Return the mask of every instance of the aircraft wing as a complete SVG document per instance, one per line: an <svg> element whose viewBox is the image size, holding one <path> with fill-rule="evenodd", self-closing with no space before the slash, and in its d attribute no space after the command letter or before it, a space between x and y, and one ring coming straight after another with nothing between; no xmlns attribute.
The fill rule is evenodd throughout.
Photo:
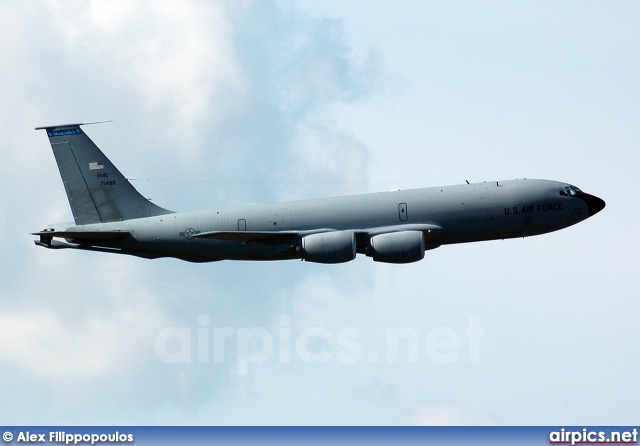
<svg viewBox="0 0 640 446"><path fill-rule="evenodd" d="M434 236L442 234L443 228L434 224L405 224L403 225L382 226L355 230L357 235L366 235L371 236L388 233L407 231L421 231L428 235Z"/></svg>
<svg viewBox="0 0 640 446"><path fill-rule="evenodd" d="M282 245L297 243L302 237L317 233L337 231L336 229L325 228L316 230L300 231L216 231L204 232L193 235L194 238L202 238L218 240L233 241L249 244ZM431 224L407 224L405 225L399 225L359 229L353 229L357 237L366 236L371 236L386 233L405 231L421 231L432 236L439 235L443 229L439 226Z"/></svg>
<svg viewBox="0 0 640 446"><path fill-rule="evenodd" d="M320 229L311 231L214 231L199 233L192 236L195 238L202 238L218 240L234 241L243 243L252 244L279 245L283 245L297 242L302 237L311 233L328 232L333 229Z"/></svg>

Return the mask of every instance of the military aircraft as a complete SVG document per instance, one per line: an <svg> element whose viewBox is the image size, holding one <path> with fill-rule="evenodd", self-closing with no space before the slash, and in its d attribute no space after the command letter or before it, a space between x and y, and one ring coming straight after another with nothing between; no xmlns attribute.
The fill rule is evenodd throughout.
<svg viewBox="0 0 640 446"><path fill-rule="evenodd" d="M39 127L35 130L46 130L62 179L76 224L51 225L37 233L36 245L51 249L74 249L131 255L149 259L172 257L192 262L206 262L224 260L276 260L295 259L328 264L351 261L359 254L364 254L379 262L406 263L422 260L426 251L443 245L539 235L568 227L589 218L606 207L603 200L566 183L548 180L524 179L476 183L267 204L261 204L194 212L173 212L158 206L142 196L83 131L80 126L93 123L81 123Z"/></svg>

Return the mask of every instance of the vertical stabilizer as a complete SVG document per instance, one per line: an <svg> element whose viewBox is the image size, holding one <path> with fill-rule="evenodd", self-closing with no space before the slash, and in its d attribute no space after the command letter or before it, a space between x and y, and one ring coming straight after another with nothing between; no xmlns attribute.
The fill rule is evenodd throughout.
<svg viewBox="0 0 640 446"><path fill-rule="evenodd" d="M45 129L54 153L75 221L76 225L127 220L172 213L152 203L141 195L82 130L79 124L67 124L57 126L39 127L35 130Z"/></svg>

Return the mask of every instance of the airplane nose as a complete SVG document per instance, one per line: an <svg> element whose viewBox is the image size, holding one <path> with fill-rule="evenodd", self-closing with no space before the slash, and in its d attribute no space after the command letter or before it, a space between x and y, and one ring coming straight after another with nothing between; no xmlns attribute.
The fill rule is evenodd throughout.
<svg viewBox="0 0 640 446"><path fill-rule="evenodd" d="M605 201L596 196L585 193L581 193L583 194L578 195L578 198L582 199L587 205L590 217L601 211L606 205Z"/></svg>

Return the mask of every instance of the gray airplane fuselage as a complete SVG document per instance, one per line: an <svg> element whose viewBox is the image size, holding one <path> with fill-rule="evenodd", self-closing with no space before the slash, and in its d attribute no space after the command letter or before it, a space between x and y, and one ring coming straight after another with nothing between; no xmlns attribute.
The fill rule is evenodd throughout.
<svg viewBox="0 0 640 446"><path fill-rule="evenodd" d="M360 195L244 206L205 211L183 212L124 221L69 227L69 231L128 231L130 235L116 241L103 242L102 246L111 247L142 254L177 257L192 261L241 260L277 260L301 258L297 251L284 249L282 245L277 245L197 238L197 234L219 231L247 231L251 232L272 231L356 230L364 234L371 234L382 228L391 228L395 231L410 230L423 224L430 225L441 229L425 235L426 249L432 249L441 245L537 235L562 229L588 218L594 211L589 209L589 201L598 199L559 194L570 184L546 180L523 179L395 191Z"/></svg>
<svg viewBox="0 0 640 446"><path fill-rule="evenodd" d="M37 128L46 130L63 182L74 218L73 225L54 225L32 235L40 236L35 244L50 249L75 249L125 254L148 258L171 257L194 262L229 260L274 260L297 259L320 263L340 263L352 260L359 254L364 254L376 261L390 263L407 263L421 260L427 250L448 244L531 236L558 230L580 222L603 209L604 201L569 184L553 181L528 179L468 184L309 200L244 206L205 211L176 213L152 203L141 195L80 127L85 124L67 124Z"/></svg>

